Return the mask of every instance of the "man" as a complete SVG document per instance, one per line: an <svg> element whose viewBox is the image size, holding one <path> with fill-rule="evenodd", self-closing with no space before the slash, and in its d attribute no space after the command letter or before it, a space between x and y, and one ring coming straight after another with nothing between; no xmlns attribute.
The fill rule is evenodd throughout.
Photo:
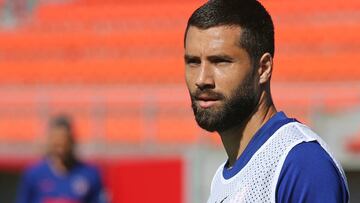
<svg viewBox="0 0 360 203"><path fill-rule="evenodd" d="M219 167L212 181L209 203L232 202L275 202L290 203L349 202L349 195L345 176L341 167L328 150L325 143L312 131L306 126L288 117L282 112L277 111L271 98L270 83L273 68L274 48L274 27L271 17L262 5L257 0L211 0L196 10L189 19L185 35L185 70L186 82L190 93L194 115L199 126L208 131L219 133L228 157L227 161Z"/></svg>
<svg viewBox="0 0 360 203"><path fill-rule="evenodd" d="M48 137L47 154L44 160L27 170L24 174L20 184L17 199L17 203L104 203L103 186L99 173L96 168L87 165L75 158L74 151L74 144L73 129L70 120L62 115L53 119L50 124L49 134Z"/></svg>

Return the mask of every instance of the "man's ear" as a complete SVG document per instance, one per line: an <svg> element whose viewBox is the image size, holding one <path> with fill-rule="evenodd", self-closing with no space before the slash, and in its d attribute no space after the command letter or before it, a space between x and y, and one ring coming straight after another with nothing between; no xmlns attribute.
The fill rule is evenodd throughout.
<svg viewBox="0 0 360 203"><path fill-rule="evenodd" d="M260 58L259 65L258 73L259 75L259 84L261 85L266 83L269 82L272 74L273 63L273 59L270 53L266 53Z"/></svg>

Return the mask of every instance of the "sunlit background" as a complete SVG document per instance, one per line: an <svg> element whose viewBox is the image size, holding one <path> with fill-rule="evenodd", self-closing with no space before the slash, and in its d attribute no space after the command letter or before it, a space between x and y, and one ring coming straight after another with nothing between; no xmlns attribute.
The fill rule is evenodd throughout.
<svg viewBox="0 0 360 203"><path fill-rule="evenodd" d="M109 197L113 203L166 203L196 203L205 202L209 193L211 179L216 169L226 158L218 136L201 131L194 121L184 80L183 53L183 35L187 20L191 12L206 1L186 0L0 0L0 202L9 203L14 201L18 180L23 169L41 158L43 154L48 119L52 116L63 112L73 117L76 126L79 156L99 167L106 184ZM261 1L272 15L276 29L276 51L272 87L273 97L279 110L284 110L287 114L313 127L326 141L347 172L353 202L360 201L360 0L264 0Z"/></svg>

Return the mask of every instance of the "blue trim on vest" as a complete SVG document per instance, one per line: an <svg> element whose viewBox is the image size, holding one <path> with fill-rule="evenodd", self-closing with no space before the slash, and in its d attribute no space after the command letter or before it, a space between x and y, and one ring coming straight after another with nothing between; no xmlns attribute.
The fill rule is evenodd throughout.
<svg viewBox="0 0 360 203"><path fill-rule="evenodd" d="M233 177L248 163L251 158L262 145L282 126L291 122L297 122L297 120L292 118L288 118L285 114L284 112L278 112L263 125L255 134L244 151L235 163L232 168L228 169L227 170L224 166L223 172L223 176L225 179L229 179Z"/></svg>

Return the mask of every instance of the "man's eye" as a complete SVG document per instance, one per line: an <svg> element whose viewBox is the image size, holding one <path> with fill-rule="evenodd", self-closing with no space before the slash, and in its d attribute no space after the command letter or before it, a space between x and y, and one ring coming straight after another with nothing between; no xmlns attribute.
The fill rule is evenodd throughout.
<svg viewBox="0 0 360 203"><path fill-rule="evenodd" d="M201 61L199 60L194 59L190 59L185 61L187 65L200 65L201 63Z"/></svg>
<svg viewBox="0 0 360 203"><path fill-rule="evenodd" d="M215 64L227 64L232 62L230 60L222 59L217 59L212 62Z"/></svg>

